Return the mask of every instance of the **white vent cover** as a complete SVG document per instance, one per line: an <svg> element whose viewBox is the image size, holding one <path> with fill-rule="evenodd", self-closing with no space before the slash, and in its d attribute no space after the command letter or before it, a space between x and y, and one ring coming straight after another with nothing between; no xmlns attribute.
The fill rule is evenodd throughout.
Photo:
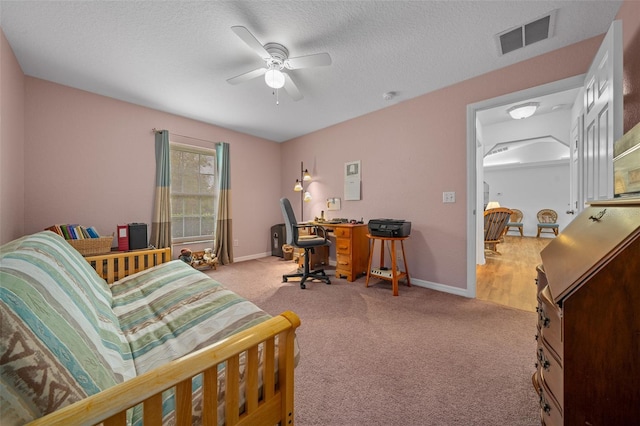
<svg viewBox="0 0 640 426"><path fill-rule="evenodd" d="M542 40L552 37L554 33L557 9L541 17L517 27L501 32L495 36L496 42L498 47L499 55L503 55Z"/></svg>

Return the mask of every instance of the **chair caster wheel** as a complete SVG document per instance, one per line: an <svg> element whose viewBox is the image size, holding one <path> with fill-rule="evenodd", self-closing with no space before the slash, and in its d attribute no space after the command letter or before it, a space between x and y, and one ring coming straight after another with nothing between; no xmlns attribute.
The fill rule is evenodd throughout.
<svg viewBox="0 0 640 426"><path fill-rule="evenodd" d="M288 282L288 281L287 277L283 276L282 282Z"/></svg>
<svg viewBox="0 0 640 426"><path fill-rule="evenodd" d="M306 289L306 285L303 283L301 283L300 286L301 289Z"/></svg>

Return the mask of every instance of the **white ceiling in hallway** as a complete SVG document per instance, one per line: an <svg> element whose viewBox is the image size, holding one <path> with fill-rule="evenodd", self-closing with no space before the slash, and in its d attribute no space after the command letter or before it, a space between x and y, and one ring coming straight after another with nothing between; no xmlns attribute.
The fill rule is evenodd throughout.
<svg viewBox="0 0 640 426"><path fill-rule="evenodd" d="M0 0L0 24L25 74L35 77L276 141L283 141L321 129L606 32L620 7L621 1L544 1L208 1L20 1ZM275 42L286 46L291 57L327 52L333 61L329 66L289 71L304 98L296 102L279 90L279 105L262 77L237 85L229 85L227 79L265 64L230 28L237 25L246 27L261 43ZM558 9L555 34L550 38L504 55L499 54L494 35ZM383 93L396 91L398 95L390 100L383 99Z"/></svg>

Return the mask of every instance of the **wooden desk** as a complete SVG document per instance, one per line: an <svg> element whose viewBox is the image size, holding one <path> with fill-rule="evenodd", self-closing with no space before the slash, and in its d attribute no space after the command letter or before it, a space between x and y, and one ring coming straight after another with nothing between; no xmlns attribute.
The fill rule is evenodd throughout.
<svg viewBox="0 0 640 426"><path fill-rule="evenodd" d="M411 286L403 242L409 237L390 237L374 236L368 233L367 236L371 241L371 245L368 266L367 270L366 287L368 287L370 276L382 279L392 281L393 296L398 296L398 280L406 278L407 286ZM381 241L379 273L373 273L371 268L373 255L375 250L375 241ZM384 251L385 242L390 242L391 248L391 271L385 270ZM395 246L395 241L399 241L401 245L403 260L405 271L398 271L397 258Z"/></svg>
<svg viewBox="0 0 640 426"><path fill-rule="evenodd" d="M368 228L367 224L362 224L340 223L336 224L323 222L318 222L313 225L318 225L330 231L334 234L336 241L336 272L335 276L338 278L346 278L349 282L353 282L358 276L366 274L367 263L369 256L369 244L367 236Z"/></svg>

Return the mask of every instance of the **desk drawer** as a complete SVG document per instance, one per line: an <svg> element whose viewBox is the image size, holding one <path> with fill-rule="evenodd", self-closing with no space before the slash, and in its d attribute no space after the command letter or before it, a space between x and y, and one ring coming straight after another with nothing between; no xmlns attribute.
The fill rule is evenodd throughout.
<svg viewBox="0 0 640 426"><path fill-rule="evenodd" d="M542 264L538 264L536 268L537 273L537 277L535 281L537 286L537 291L538 293L542 291L547 285L548 283L544 269L544 267Z"/></svg>
<svg viewBox="0 0 640 426"><path fill-rule="evenodd" d="M540 387L539 399L540 411L540 415L541 423L545 426L561 426L564 424L563 417L563 409L557 405L554 399L550 396L548 388L543 380L539 383Z"/></svg>
<svg viewBox="0 0 640 426"><path fill-rule="evenodd" d="M351 260L351 256L338 253L336 255L336 269L339 269L344 270L349 269L350 271L352 262Z"/></svg>
<svg viewBox="0 0 640 426"><path fill-rule="evenodd" d="M349 255L351 252L351 241L350 239L342 238L337 238L336 241L336 253L339 254L344 254Z"/></svg>
<svg viewBox="0 0 640 426"><path fill-rule="evenodd" d="M343 227L337 227L335 228L334 229L334 235L338 238L343 237L350 238L351 236L351 228Z"/></svg>
<svg viewBox="0 0 640 426"><path fill-rule="evenodd" d="M546 386L550 395L552 396L559 407L563 406L564 395L563 388L563 368L561 363L549 349L544 341L538 341L537 356L537 360L538 374L542 381Z"/></svg>
<svg viewBox="0 0 640 426"><path fill-rule="evenodd" d="M538 305L537 309L538 317L538 326L540 329L540 337L545 340L552 351L562 360L563 356L563 349L562 322L560 308L552 302L548 286L546 286L538 295Z"/></svg>

